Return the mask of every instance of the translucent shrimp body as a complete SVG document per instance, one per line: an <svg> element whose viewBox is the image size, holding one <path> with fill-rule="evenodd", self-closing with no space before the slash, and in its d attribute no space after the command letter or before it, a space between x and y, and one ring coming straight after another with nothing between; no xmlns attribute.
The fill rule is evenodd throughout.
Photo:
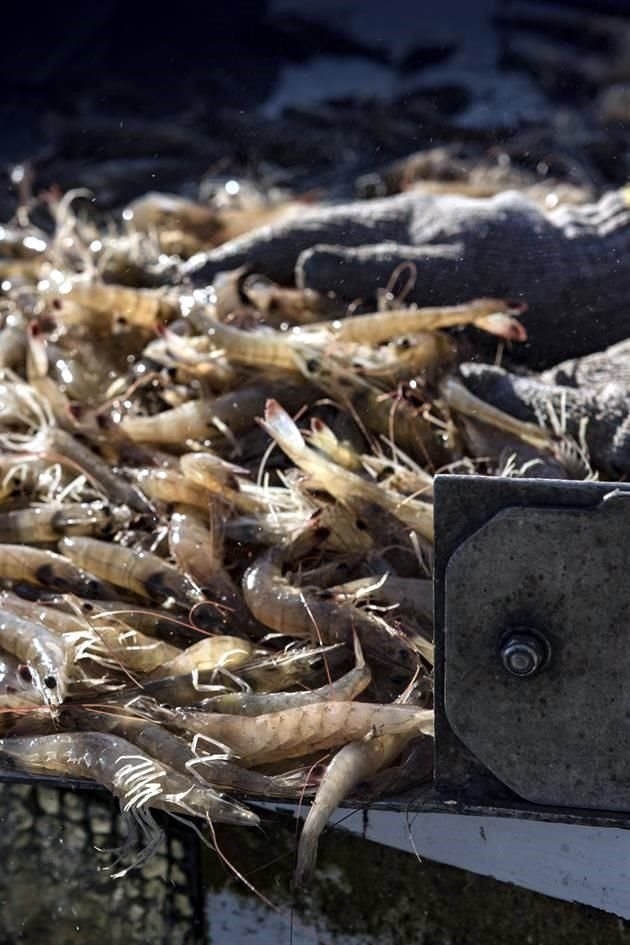
<svg viewBox="0 0 630 945"><path fill-rule="evenodd" d="M24 668L23 675L27 681L31 681L35 690L40 694L42 702L54 706L60 705L66 694L74 653L73 649L64 639L40 624L17 616L3 609L0 613L0 646L19 659Z"/></svg>

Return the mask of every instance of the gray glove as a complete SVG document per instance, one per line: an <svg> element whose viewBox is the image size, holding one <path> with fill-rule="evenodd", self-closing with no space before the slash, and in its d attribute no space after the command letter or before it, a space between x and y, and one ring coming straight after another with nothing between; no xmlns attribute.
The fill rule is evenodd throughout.
<svg viewBox="0 0 630 945"><path fill-rule="evenodd" d="M565 418L565 432L576 442L584 441L591 465L605 477L615 479L630 474L630 340L606 351L581 359L563 363L538 376L518 376L500 368L481 364L467 363L460 366L461 379L469 391L482 400L519 419L531 422L541 422L553 430L553 418ZM562 474L547 470L546 475Z"/></svg>
<svg viewBox="0 0 630 945"><path fill-rule="evenodd" d="M620 191L608 193L596 204L545 211L517 192L506 192L486 200L450 195L405 194L385 199L308 210L291 221L259 229L190 260L183 268L197 286L209 283L218 271L245 266L285 285L294 283L323 292L333 291L345 302L361 299L373 304L377 288L386 286L395 268L403 262L415 263L417 274L415 285L405 302L421 305L449 305L484 296L526 300L529 308L523 317L530 342L516 353L534 367L547 366L563 358L599 350L630 335L630 208Z"/></svg>

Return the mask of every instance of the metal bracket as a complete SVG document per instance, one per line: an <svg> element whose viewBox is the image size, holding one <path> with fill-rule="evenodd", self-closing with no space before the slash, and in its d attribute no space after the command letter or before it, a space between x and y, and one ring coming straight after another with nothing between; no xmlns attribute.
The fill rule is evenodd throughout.
<svg viewBox="0 0 630 945"><path fill-rule="evenodd" d="M436 533L435 610L436 624L436 796L495 811L533 806L546 818L555 811L555 819L628 824L630 804L630 488L616 484L442 476L435 483Z"/></svg>

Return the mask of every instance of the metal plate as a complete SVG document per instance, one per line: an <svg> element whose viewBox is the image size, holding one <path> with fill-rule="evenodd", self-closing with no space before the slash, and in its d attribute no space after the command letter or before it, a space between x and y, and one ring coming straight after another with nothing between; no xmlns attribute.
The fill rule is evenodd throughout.
<svg viewBox="0 0 630 945"><path fill-rule="evenodd" d="M514 507L499 511L454 550L445 567L445 600L444 705L449 724L460 739L500 781L526 800L541 804L630 812L630 497L601 486L589 496L598 500L594 508ZM551 645L550 663L534 677L513 677L502 666L499 654L500 640L509 627L528 626L545 635Z"/></svg>

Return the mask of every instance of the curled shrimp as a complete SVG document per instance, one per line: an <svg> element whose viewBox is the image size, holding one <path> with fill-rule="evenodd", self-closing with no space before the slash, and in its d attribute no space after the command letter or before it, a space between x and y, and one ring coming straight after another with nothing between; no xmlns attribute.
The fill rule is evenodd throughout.
<svg viewBox="0 0 630 945"><path fill-rule="evenodd" d="M346 745L337 752L324 771L314 800L310 808L300 835L295 874L296 883L304 885L311 878L315 865L319 837L332 814L357 785L391 763L398 757L413 734L407 732L373 737L369 736ZM426 719L422 730L428 735L432 732L430 720Z"/></svg>

